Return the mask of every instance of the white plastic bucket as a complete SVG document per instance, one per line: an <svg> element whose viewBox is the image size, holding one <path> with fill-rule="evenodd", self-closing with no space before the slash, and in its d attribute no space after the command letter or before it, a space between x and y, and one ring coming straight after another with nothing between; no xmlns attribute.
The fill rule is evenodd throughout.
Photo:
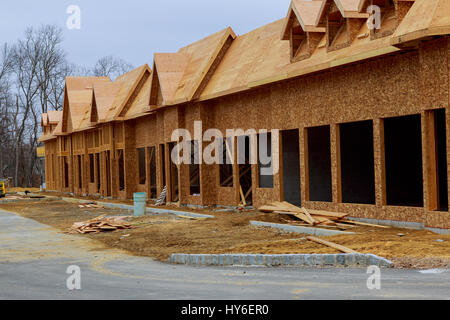
<svg viewBox="0 0 450 320"><path fill-rule="evenodd" d="M145 213L146 209L146 205L147 195L145 192L140 192L142 193L134 193L134 216L143 216Z"/></svg>

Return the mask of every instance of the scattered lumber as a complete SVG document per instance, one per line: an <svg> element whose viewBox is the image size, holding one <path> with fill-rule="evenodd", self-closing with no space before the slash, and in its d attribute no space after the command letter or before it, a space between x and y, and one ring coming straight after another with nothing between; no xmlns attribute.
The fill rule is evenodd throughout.
<svg viewBox="0 0 450 320"><path fill-rule="evenodd" d="M78 205L78 206L80 209L83 208L91 208L102 209L105 207L102 205L100 205L94 202L89 202L82 204Z"/></svg>
<svg viewBox="0 0 450 320"><path fill-rule="evenodd" d="M209 218L206 217L196 217L192 216L180 215L175 215L179 218L187 219L192 220L205 220Z"/></svg>
<svg viewBox="0 0 450 320"><path fill-rule="evenodd" d="M365 226L381 228L385 228L386 229L391 227L387 226L386 226L374 224L366 223L350 220L345 219L341 222L348 223L356 225Z"/></svg>
<svg viewBox="0 0 450 320"><path fill-rule="evenodd" d="M306 237L306 239L307 239L314 242L319 243L324 245L335 249L345 253L358 253L358 252L346 247L332 242L326 241L316 237L310 236Z"/></svg>
<svg viewBox="0 0 450 320"><path fill-rule="evenodd" d="M105 231L113 231L121 229L131 229L131 224L124 220L128 218L127 216L106 217L106 215L102 215L98 217L87 221L81 222L77 222L73 224L68 233L78 233L82 234L91 233L97 233Z"/></svg>
<svg viewBox="0 0 450 320"><path fill-rule="evenodd" d="M259 211L267 213L271 213L294 216L294 217L311 226L322 226L320 227L331 226L343 230L357 226L365 226L383 228L390 228L388 227L374 224L364 223L346 219L349 214L345 213L338 213L319 210L314 210L296 206L287 202L274 202L272 203L258 208ZM290 223L297 224L296 222L290 220Z"/></svg>

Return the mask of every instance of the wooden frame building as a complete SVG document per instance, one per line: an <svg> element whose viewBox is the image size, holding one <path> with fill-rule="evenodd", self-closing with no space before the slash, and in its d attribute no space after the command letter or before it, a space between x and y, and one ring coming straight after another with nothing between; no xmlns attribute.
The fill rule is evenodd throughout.
<svg viewBox="0 0 450 320"><path fill-rule="evenodd" d="M134 192L145 191L150 198L156 198L167 185L167 201L193 205L229 205L250 204L256 207L275 201L286 200L309 208L351 213L354 217L415 222L434 228L450 228L449 198L450 96L450 1L443 0L293 0L285 18L240 36L228 28L172 53L156 53L152 67L144 65L116 79L89 77L67 78L62 114L43 114L43 141L45 145L47 189L77 194L130 199ZM169 158L176 141L172 140L172 132L179 128L187 129L194 136L197 121L201 121L200 136L213 127L225 133L227 129L260 130L280 130L279 143L271 145L272 157L278 157L280 170L270 177L260 175L262 164L174 164ZM231 149L247 140L229 135L224 144ZM196 140L197 149L206 148L210 142ZM379 28L368 27L379 18ZM238 159L237 151L224 155ZM247 147L250 153L258 151Z"/></svg>

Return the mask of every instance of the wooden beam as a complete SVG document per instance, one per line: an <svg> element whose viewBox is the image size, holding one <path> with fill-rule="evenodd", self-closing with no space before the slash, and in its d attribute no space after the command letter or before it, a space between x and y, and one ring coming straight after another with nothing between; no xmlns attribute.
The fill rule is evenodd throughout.
<svg viewBox="0 0 450 320"><path fill-rule="evenodd" d="M424 130L423 143L425 156L424 157L426 186L427 188L427 195L425 201L428 210L434 211L439 209L439 196L438 187L437 164L436 132L435 120L435 116L434 111L425 111L422 115Z"/></svg>
<svg viewBox="0 0 450 320"><path fill-rule="evenodd" d="M311 236L307 236L306 238L311 241L322 244L326 246L330 247L345 253L358 253L358 252L346 247L332 242L326 241L316 237Z"/></svg>
<svg viewBox="0 0 450 320"><path fill-rule="evenodd" d="M389 226L385 226L374 224L366 223L350 220L342 220L342 222L354 224L356 225L367 226L381 228L386 228L384 229L390 228Z"/></svg>
<svg viewBox="0 0 450 320"><path fill-rule="evenodd" d="M234 164L234 159L231 152L230 148L228 144L227 138L225 136L224 140L227 152L227 153L229 157L233 162ZM239 191L241 199L241 203L244 206L248 205L247 204L245 199L245 195L244 194L241 186L239 186Z"/></svg>

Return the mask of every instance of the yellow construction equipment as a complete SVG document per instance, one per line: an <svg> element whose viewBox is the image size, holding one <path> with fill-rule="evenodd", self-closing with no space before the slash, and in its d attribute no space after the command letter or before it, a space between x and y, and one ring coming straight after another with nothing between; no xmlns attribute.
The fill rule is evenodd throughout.
<svg viewBox="0 0 450 320"><path fill-rule="evenodd" d="M0 198L2 198L6 196L6 192L5 183L4 181L0 181Z"/></svg>

